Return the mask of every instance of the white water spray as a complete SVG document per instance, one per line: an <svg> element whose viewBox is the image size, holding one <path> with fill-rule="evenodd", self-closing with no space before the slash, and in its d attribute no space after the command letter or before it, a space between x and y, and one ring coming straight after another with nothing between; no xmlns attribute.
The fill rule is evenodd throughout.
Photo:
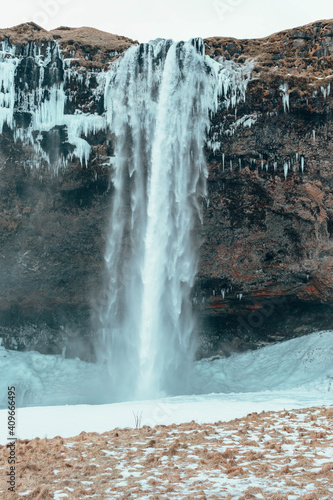
<svg viewBox="0 0 333 500"><path fill-rule="evenodd" d="M190 295L197 269L196 240L196 227L200 227L201 199L205 194L207 173L203 149L210 120L209 112L217 110L218 94L224 93L225 105L230 106L231 98L236 102L235 74L230 75L222 66L204 55L203 40L175 43L169 40L160 40L130 48L107 74L105 96L107 119L115 144L113 163L112 192L113 202L105 257L107 270L104 303L100 316L103 337L99 347L100 359L107 363L112 383L112 399L152 398L168 394L184 393L190 390L190 369L195 351L193 336L194 323ZM244 82L240 79L239 87L243 90ZM238 92L240 100L244 92Z"/></svg>

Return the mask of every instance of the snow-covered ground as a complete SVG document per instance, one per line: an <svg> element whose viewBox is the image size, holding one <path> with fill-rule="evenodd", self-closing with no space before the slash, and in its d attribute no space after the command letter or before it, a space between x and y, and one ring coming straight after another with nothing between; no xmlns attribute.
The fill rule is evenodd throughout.
<svg viewBox="0 0 333 500"><path fill-rule="evenodd" d="M135 427L135 416L141 417L141 425L153 426L185 423L193 420L197 423L213 423L219 421L229 421L235 418L241 418L252 412L289 410L328 404L333 404L333 397L312 392L287 393L275 391L271 392L226 395L184 396L148 401L118 403L105 405L87 405L57 406L22 408L17 411L17 431L16 436L20 439L28 439L61 436L66 438L77 435L83 431L102 433L117 428ZM0 410L0 444L7 444L7 414L6 410Z"/></svg>
<svg viewBox="0 0 333 500"><path fill-rule="evenodd" d="M6 406L8 386L15 386L17 394L17 437L22 439L35 437L74 436L82 431L103 432L118 427L134 427L136 415L141 416L141 425L171 424L194 421L198 423L224 421L242 417L251 412L302 408L333 403L333 332L326 331L265 347L259 350L216 360L203 360L194 364L193 375L193 395L162 398L158 400L100 404L107 401L108 381L102 366L63 358L59 356L47 356L32 352L22 353L0 349L0 392L2 409ZM0 444L7 441L7 409L0 410Z"/></svg>

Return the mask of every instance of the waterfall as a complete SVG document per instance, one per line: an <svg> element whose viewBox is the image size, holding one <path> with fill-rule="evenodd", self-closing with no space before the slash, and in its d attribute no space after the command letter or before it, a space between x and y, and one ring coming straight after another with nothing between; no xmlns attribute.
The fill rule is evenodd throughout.
<svg viewBox="0 0 333 500"><path fill-rule="evenodd" d="M201 216L201 199L205 194L206 168L203 147L209 124L209 112L217 107L216 78L213 66L208 64L204 55L204 43L200 40L176 43L169 40L159 40L130 48L107 75L105 98L108 125L116 143L114 147L112 189L113 203L109 226L105 258L107 273L105 288L106 303L100 315L102 330L100 358L107 363L112 380L113 396L120 399L157 397L166 394L185 393L189 387L190 366L195 350L195 343L192 336L194 324L190 295L197 269L197 242L194 232Z"/></svg>

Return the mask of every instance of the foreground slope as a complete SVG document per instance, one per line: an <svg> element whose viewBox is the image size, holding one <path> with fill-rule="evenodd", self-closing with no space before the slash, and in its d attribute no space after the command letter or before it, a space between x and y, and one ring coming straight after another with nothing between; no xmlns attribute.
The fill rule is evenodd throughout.
<svg viewBox="0 0 333 500"><path fill-rule="evenodd" d="M42 439L19 441L17 445L17 493L28 499L79 499L92 498L110 500L130 498L160 499L241 500L257 499L286 500L315 500L332 498L333 492L332 415L333 407L293 411L253 413L244 418L226 423L219 422L209 425L199 425L193 422L177 426L158 426L154 428L115 430L100 435L93 433L82 433L75 438L65 439L58 437L50 440ZM8 492L3 478L7 465L8 449L0 447L0 489L3 499L13 499L13 494Z"/></svg>

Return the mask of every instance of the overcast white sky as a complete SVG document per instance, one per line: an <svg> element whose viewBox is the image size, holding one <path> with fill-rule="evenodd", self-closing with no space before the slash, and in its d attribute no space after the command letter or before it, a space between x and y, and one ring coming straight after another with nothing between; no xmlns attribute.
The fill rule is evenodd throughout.
<svg viewBox="0 0 333 500"><path fill-rule="evenodd" d="M0 23L3 28L33 20L48 30L63 25L74 27L87 26L122 35L144 42L157 37L171 38L175 40L186 39L195 36L207 37L216 35L243 38L262 37L281 30L298 26L317 20L333 18L333 0L161 0L15 0L6 3L6 9L2 9Z"/></svg>

